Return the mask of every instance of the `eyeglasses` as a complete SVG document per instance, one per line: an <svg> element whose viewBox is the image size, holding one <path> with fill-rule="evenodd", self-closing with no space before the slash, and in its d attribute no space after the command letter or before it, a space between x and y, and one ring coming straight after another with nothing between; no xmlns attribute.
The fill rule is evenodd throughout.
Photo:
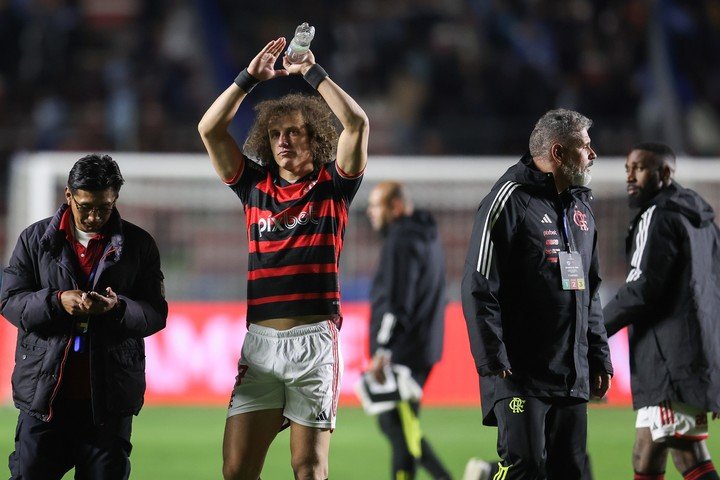
<svg viewBox="0 0 720 480"><path fill-rule="evenodd" d="M108 206L94 207L84 204L80 204L75 198L73 194L71 196L79 213L83 215L88 215L94 213L99 216L105 216L109 215L112 211L114 207L116 200L115 200Z"/></svg>

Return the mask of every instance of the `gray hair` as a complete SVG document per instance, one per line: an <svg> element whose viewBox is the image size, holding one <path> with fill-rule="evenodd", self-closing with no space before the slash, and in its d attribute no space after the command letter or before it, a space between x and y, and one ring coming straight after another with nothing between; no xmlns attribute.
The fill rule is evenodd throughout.
<svg viewBox="0 0 720 480"><path fill-rule="evenodd" d="M530 136L529 145L529 149L530 153L533 158L546 158L553 143L560 143L567 147L573 146L577 144L581 141L581 131L591 128L593 121L577 112L565 109L556 109L547 112L538 120Z"/></svg>

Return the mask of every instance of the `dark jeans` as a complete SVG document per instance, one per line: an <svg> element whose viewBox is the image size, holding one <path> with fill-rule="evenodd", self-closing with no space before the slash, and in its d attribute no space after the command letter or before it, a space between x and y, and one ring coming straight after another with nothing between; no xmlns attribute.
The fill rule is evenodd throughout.
<svg viewBox="0 0 720 480"><path fill-rule="evenodd" d="M75 467L75 480L128 480L130 473L129 457L132 446L130 442L132 416L111 418L105 424L98 426L93 425L89 402L67 404L54 407L55 415L51 422L44 422L22 412L19 416L15 437L15 450L9 457L11 480L60 480L66 472Z"/></svg>
<svg viewBox="0 0 720 480"><path fill-rule="evenodd" d="M494 412L498 420L498 440L497 447L502 466L507 472L503 479L544 480L577 480L582 478L586 469L587 403L577 403L562 399L527 397L516 397L499 400L494 407Z"/></svg>

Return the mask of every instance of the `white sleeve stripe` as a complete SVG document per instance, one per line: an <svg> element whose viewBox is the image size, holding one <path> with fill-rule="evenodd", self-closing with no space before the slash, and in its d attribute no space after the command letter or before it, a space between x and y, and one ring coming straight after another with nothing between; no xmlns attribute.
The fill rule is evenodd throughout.
<svg viewBox="0 0 720 480"><path fill-rule="evenodd" d="M632 268L626 279L626 283L638 280L642 275L642 271L640 267L645 248L647 241L649 229L656 205L653 206L643 213L638 223L637 232L635 238L635 244L636 248L634 252L630 263Z"/></svg>
<svg viewBox="0 0 720 480"><path fill-rule="evenodd" d="M377 337L377 343L380 345L386 345L389 341L393 332L396 321L396 316L390 312L386 312L383 316L381 320L381 325Z"/></svg>
<svg viewBox="0 0 720 480"><path fill-rule="evenodd" d="M507 182L499 189L498 193L492 203L485 221L483 229L476 270L487 278L489 274L492 261L493 242L491 240L491 232L505 205L512 193L519 185L517 182Z"/></svg>

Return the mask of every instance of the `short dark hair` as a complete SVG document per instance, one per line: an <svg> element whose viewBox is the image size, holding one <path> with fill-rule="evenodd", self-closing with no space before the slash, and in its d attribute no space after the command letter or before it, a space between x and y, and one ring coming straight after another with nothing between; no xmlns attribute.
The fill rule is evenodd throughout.
<svg viewBox="0 0 720 480"><path fill-rule="evenodd" d="M318 168L325 163L331 162L336 152L338 133L334 124L334 115L325 102L319 96L293 93L277 99L267 100L260 103L254 108L257 113L256 121L251 128L243 149L247 156L256 160L261 164L276 170L277 166L273 156L267 129L270 122L281 116L299 112L303 119L308 132L314 165Z"/></svg>
<svg viewBox="0 0 720 480"><path fill-rule="evenodd" d="M74 164L69 173L67 184L68 188L74 193L78 190L83 190L96 192L105 190L109 188L113 189L115 193L119 193L121 187L125 182L118 165L109 155L90 154L81 158Z"/></svg>
<svg viewBox="0 0 720 480"><path fill-rule="evenodd" d="M668 162L674 167L676 162L676 156L673 150L668 145L658 142L642 142L635 145L631 148L631 151L640 150L649 152L663 161Z"/></svg>

